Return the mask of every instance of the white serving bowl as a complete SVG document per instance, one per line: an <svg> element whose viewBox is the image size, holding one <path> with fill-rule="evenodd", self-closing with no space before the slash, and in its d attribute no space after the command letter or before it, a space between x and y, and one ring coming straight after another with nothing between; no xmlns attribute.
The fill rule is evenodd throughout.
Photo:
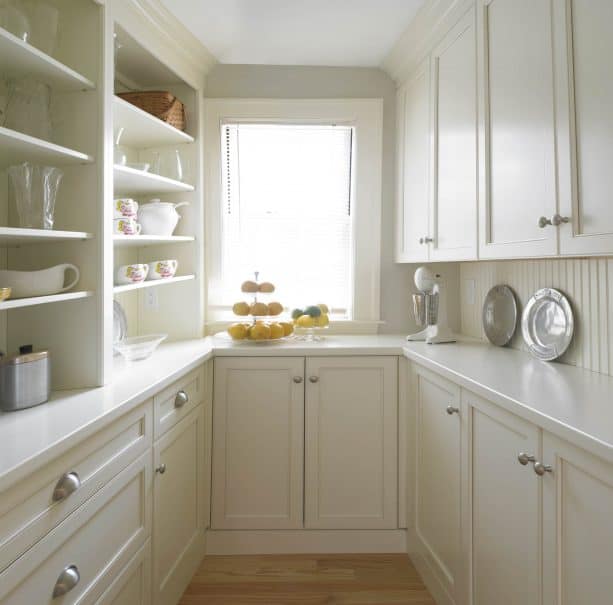
<svg viewBox="0 0 613 605"><path fill-rule="evenodd" d="M114 343L114 349L122 355L126 361L134 361L143 360L151 356L157 347L167 338L168 334L153 334L128 338Z"/></svg>

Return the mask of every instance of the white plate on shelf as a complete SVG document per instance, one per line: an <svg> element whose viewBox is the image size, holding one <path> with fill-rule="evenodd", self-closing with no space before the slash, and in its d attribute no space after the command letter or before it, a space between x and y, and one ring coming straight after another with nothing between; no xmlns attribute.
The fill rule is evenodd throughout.
<svg viewBox="0 0 613 605"><path fill-rule="evenodd" d="M551 361L563 355L571 343L574 331L574 317L569 301L561 292L550 288L543 288L535 293L527 303L522 316L522 333L525 341L531 353L540 360Z"/></svg>

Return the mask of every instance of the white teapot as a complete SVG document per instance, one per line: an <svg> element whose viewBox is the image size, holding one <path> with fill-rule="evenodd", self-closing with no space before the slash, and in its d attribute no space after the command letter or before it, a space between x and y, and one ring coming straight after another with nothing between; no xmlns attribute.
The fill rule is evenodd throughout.
<svg viewBox="0 0 613 605"><path fill-rule="evenodd" d="M149 202L138 207L138 221L141 226L141 235L171 236L173 233L181 216L176 209L179 207L189 205L189 202L172 203L170 202L163 202L159 199L153 199Z"/></svg>

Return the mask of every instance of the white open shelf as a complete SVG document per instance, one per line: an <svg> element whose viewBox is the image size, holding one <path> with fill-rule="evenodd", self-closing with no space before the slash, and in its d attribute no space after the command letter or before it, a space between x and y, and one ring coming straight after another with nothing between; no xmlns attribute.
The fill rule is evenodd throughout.
<svg viewBox="0 0 613 605"><path fill-rule="evenodd" d="M185 243L192 242L196 239L191 236L164 236L142 235L127 236L125 235L114 235L113 237L114 245L118 247L143 247L162 244Z"/></svg>
<svg viewBox="0 0 613 605"><path fill-rule="evenodd" d="M85 232L20 228L6 227L0 227L0 247L9 247L41 243L61 242L75 240L85 240L93 238L93 234Z"/></svg>
<svg viewBox="0 0 613 605"><path fill-rule="evenodd" d="M31 76L49 85L56 90L68 91L77 90L92 90L96 87L93 82L85 77L29 44L24 42L6 30L0 27L0 72L5 76Z"/></svg>
<svg viewBox="0 0 613 605"><path fill-rule="evenodd" d="M194 143L194 138L130 103L116 96L113 101L113 114L115 128L121 127L125 129L122 135L121 144L129 147L142 148L187 143Z"/></svg>
<svg viewBox="0 0 613 605"><path fill-rule="evenodd" d="M114 165L114 193L115 195L164 193L183 192L190 192L194 190L194 186L148 172L138 170L124 166L118 165Z"/></svg>
<svg viewBox="0 0 613 605"><path fill-rule="evenodd" d="M39 139L4 127L0 127L0 168L21 163L26 161L46 165L79 164L91 163L94 159L86 154Z"/></svg>
<svg viewBox="0 0 613 605"><path fill-rule="evenodd" d="M40 296L28 298L9 299L0 303L0 311L5 310L14 309L52 303L75 300L91 297L94 293L90 291L78 291L76 292L71 292L45 296Z"/></svg>
<svg viewBox="0 0 613 605"><path fill-rule="evenodd" d="M118 294L151 287L174 284L181 282L189 281L195 279L195 275L187 275L185 276L179 276L165 279L144 281L136 284L120 285L114 287L114 294Z"/></svg>

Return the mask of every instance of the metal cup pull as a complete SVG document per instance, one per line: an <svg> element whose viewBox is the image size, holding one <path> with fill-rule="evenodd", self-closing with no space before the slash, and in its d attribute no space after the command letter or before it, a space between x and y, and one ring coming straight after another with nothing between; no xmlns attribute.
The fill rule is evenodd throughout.
<svg viewBox="0 0 613 605"><path fill-rule="evenodd" d="M70 565L63 570L57 580L51 597L54 599L65 595L78 585L80 579L80 575L76 565Z"/></svg>
<svg viewBox="0 0 613 605"><path fill-rule="evenodd" d="M82 486L77 472L70 472L63 475L59 480L54 489L52 499L55 503L64 500Z"/></svg>
<svg viewBox="0 0 613 605"><path fill-rule="evenodd" d="M184 406L189 400L189 398L187 394L184 390L181 390L176 394L174 404L176 408L180 408Z"/></svg>

